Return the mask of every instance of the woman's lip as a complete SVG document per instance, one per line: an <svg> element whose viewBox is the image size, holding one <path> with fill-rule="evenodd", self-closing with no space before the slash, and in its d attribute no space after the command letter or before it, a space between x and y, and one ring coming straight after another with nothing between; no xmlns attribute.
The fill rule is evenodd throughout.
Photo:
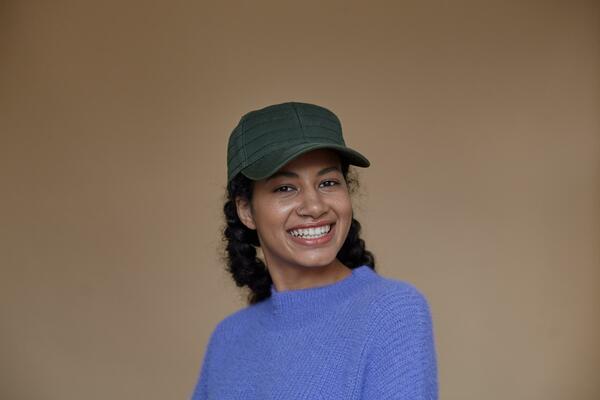
<svg viewBox="0 0 600 400"><path fill-rule="evenodd" d="M335 223L333 223L328 233L321 237L313 239L307 239L299 237L295 237L288 232L292 240L293 241L299 244L307 246L312 246L319 245L327 243L332 239L335 229Z"/></svg>

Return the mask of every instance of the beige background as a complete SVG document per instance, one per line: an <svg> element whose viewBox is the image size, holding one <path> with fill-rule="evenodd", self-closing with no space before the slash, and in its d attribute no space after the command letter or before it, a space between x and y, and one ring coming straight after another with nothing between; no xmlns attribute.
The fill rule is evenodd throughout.
<svg viewBox="0 0 600 400"><path fill-rule="evenodd" d="M224 316L244 306L242 294L219 264L227 137L243 112L291 99L330 106L342 120L347 142L370 158L373 167L360 171L363 192L354 201L368 247L376 254L379 274L412 282L428 296L433 312L442 399L600 399L600 118L600 3L571 1L443 1L380 2L314 1L163 2L5 1L0 4L0 218L0 398L13 400L118 399L186 399L191 394L210 332Z"/></svg>

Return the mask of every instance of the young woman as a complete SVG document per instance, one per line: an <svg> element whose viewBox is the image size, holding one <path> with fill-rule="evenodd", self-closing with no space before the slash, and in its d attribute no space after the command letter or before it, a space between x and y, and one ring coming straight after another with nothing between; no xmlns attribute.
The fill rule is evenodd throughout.
<svg viewBox="0 0 600 400"><path fill-rule="evenodd" d="M363 155L345 145L339 119L329 109L311 104L290 101L246 113L230 136L228 146L228 199L224 207L225 218L226 264L237 286L249 288L248 306L226 317L215 327L210 337L192 400L337 399L341 400L438 399L437 367L431 316L427 300L420 291L407 282L384 277L375 272L375 260L359 236L361 225L354 219L350 195L356 183L349 166L367 167L371 164ZM257 254L257 248L262 249L262 259Z"/></svg>

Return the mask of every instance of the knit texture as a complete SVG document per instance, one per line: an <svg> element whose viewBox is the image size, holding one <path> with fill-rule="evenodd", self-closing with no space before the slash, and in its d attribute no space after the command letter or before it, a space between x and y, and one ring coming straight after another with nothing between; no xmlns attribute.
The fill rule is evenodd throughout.
<svg viewBox="0 0 600 400"><path fill-rule="evenodd" d="M309 400L384 400L389 399L434 400L438 398L437 366L431 315L428 303L423 294L410 283L381 276L366 264L352 270L352 274L332 284L316 287L278 292L272 284L270 298L232 313L217 324L209 339L197 382L191 400Z"/></svg>

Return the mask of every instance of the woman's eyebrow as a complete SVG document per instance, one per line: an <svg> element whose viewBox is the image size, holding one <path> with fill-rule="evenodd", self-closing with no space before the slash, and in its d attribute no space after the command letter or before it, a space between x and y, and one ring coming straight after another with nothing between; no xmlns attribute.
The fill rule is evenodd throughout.
<svg viewBox="0 0 600 400"><path fill-rule="evenodd" d="M277 177L282 176L294 178L298 178L297 174L293 172L285 170L280 170L272 175L265 180L268 181L277 178ZM327 173L332 171L336 171L341 172L339 168L336 166L331 166L325 168L321 170L317 173L317 176L321 176Z"/></svg>

